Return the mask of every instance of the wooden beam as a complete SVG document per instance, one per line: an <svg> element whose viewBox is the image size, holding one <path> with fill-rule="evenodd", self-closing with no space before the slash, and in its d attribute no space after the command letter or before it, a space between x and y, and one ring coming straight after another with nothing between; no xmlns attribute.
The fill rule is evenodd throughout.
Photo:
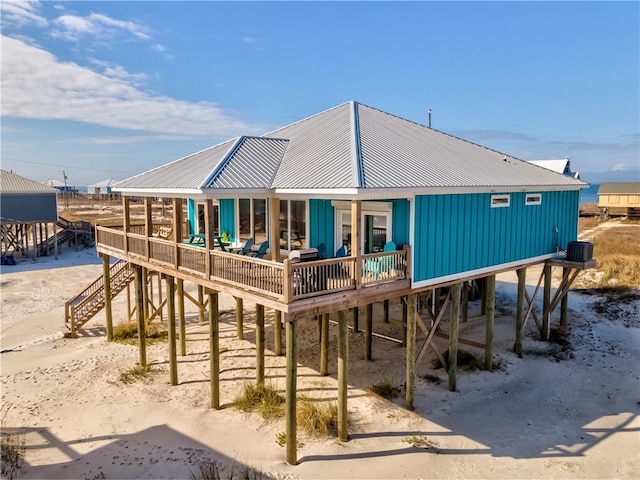
<svg viewBox="0 0 640 480"><path fill-rule="evenodd" d="M462 316L462 323L467 323L468 319L468 313L469 291L469 281L463 281L462 284L461 312Z"/></svg>
<svg viewBox="0 0 640 480"><path fill-rule="evenodd" d="M543 304L542 327L540 331L542 341L543 340L548 340L550 332L550 316L549 307L551 299L552 271L551 266L546 263L543 269L544 275Z"/></svg>
<svg viewBox="0 0 640 480"><path fill-rule="evenodd" d="M139 352L139 362L140 366L144 367L147 365L146 356L146 335L145 322L143 310L142 277L142 267L135 265L134 270L135 296L136 308L136 315L138 328Z"/></svg>
<svg viewBox="0 0 640 480"><path fill-rule="evenodd" d="M486 305L485 339L485 369L492 372L493 364L493 348L494 330L495 308L495 291L496 279L495 275L491 275L486 278L485 287L487 292L486 295L487 300Z"/></svg>
<svg viewBox="0 0 640 480"><path fill-rule="evenodd" d="M142 267L143 295L143 314L145 321L149 321L150 313L149 314L150 294L150 290L152 296L153 288L152 276L149 275L149 271L146 267Z"/></svg>
<svg viewBox="0 0 640 480"><path fill-rule="evenodd" d="M323 314L321 322L321 331L320 354L320 373L323 377L328 375L328 361L329 339L329 314Z"/></svg>
<svg viewBox="0 0 640 480"><path fill-rule="evenodd" d="M176 319L175 296L175 279L167 275L165 279L166 283L168 325L168 342L169 356L170 378L170 383L174 386L178 384L177 359L176 352Z"/></svg>
<svg viewBox="0 0 640 480"><path fill-rule="evenodd" d="M516 315L516 336L514 348L514 352L522 359L523 340L524 334L524 310L523 312L525 298L526 280L526 268L523 267L517 270L518 281Z"/></svg>
<svg viewBox="0 0 640 480"><path fill-rule="evenodd" d="M386 323L390 323L389 309L390 307L389 303L389 299L385 299L383 302L383 308L384 322Z"/></svg>
<svg viewBox="0 0 640 480"><path fill-rule="evenodd" d="M416 357L416 318L418 317L417 304L417 298L416 294L409 294L407 298L406 348L406 361L405 384L405 405L408 410L414 410L415 369Z"/></svg>
<svg viewBox="0 0 640 480"><path fill-rule="evenodd" d="M357 333L357 332L361 331L359 329L359 308L358 306L351 308L353 320L353 331Z"/></svg>
<svg viewBox="0 0 640 480"><path fill-rule="evenodd" d="M211 199L207 199L204 206L205 226L205 254L206 258L205 269L205 275L208 280L211 275L211 257L210 252L214 246L215 236L214 227L215 223L213 218L214 214L213 202Z"/></svg>
<svg viewBox="0 0 640 480"><path fill-rule="evenodd" d="M111 290L110 267L109 256L102 254L103 268L104 299L105 303L105 311L106 331L107 341L109 342L113 341L113 318L112 311Z"/></svg>
<svg viewBox="0 0 640 480"><path fill-rule="evenodd" d="M280 198L270 198L269 201L270 225L269 236L269 242L272 261L280 262Z"/></svg>
<svg viewBox="0 0 640 480"><path fill-rule="evenodd" d="M297 435L296 412L297 378L297 348L296 321L286 323L286 404L285 408L286 412L286 437L287 463L293 465L297 465Z"/></svg>
<svg viewBox="0 0 640 480"><path fill-rule="evenodd" d="M177 270L180 263L180 257L181 253L179 246L183 239L182 228L183 198L173 198L173 232L172 237L174 244L173 246L174 250L174 268Z"/></svg>
<svg viewBox="0 0 640 480"><path fill-rule="evenodd" d="M401 297L402 315L403 333L402 342L402 346L405 347L407 346L407 337L408 331L407 327L408 311L408 296Z"/></svg>
<svg viewBox="0 0 640 480"><path fill-rule="evenodd" d="M256 303L256 381L257 385L263 385L265 378L265 367L264 360L265 348L264 341L265 337L264 318L264 306Z"/></svg>
<svg viewBox="0 0 640 480"><path fill-rule="evenodd" d="M144 197L144 221L145 235L147 239L153 235L153 225L152 208L151 197ZM145 256L148 261L150 254L150 245L149 241L145 241Z"/></svg>
<svg viewBox="0 0 640 480"><path fill-rule="evenodd" d="M373 304L371 303L365 306L365 356L366 360L371 361L372 359L373 329Z"/></svg>
<svg viewBox="0 0 640 480"><path fill-rule="evenodd" d="M236 304L236 316L237 338L239 340L244 340L243 316L243 297L234 297Z"/></svg>
<svg viewBox="0 0 640 480"><path fill-rule="evenodd" d="M427 336L420 350L416 361L419 363L425 354L428 347L431 343L434 335L437 330L446 310L446 308L451 296L451 290L450 288L444 302L439 307L439 309L431 327L428 331ZM445 369L447 369L447 364L434 344L433 347L437 354ZM416 322L422 324L426 328L423 323L421 318L417 315Z"/></svg>
<svg viewBox="0 0 640 480"><path fill-rule="evenodd" d="M178 326L179 330L180 352L180 356L187 356L186 347L186 330L185 307L185 303L184 280L179 278L177 280L177 289L178 311Z"/></svg>
<svg viewBox="0 0 640 480"><path fill-rule="evenodd" d="M124 235L123 242L123 249L125 254L127 254L129 250L128 245L128 239L127 234L130 230L130 198L127 196L122 196L123 208L123 231Z"/></svg>
<svg viewBox="0 0 640 480"><path fill-rule="evenodd" d="M341 310L338 314L338 399L337 403L338 409L338 436L341 441L348 441L349 438L347 425L348 421L347 399L348 389L348 326L346 312Z"/></svg>
<svg viewBox="0 0 640 480"><path fill-rule="evenodd" d="M278 310L274 310L274 353L278 356L282 356L282 313Z"/></svg>
<svg viewBox="0 0 640 480"><path fill-rule="evenodd" d="M456 391L457 360L458 346L458 336L460 311L461 289L461 283L450 286L451 301L449 333L448 372L448 387L450 391Z"/></svg>
<svg viewBox="0 0 640 480"><path fill-rule="evenodd" d="M217 292L211 292L209 295L209 335L210 347L210 383L211 409L220 409L220 390L219 386L220 368L220 358L219 339L220 335L219 324L219 301Z"/></svg>

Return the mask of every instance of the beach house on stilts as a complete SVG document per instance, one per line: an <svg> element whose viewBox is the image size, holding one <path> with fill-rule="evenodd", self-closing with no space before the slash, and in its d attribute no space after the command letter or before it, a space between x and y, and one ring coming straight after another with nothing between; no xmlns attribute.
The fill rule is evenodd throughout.
<svg viewBox="0 0 640 480"><path fill-rule="evenodd" d="M414 369L437 334L448 339L448 357L440 360L448 366L449 388L455 391L459 322L470 282L481 279L486 303L486 343L478 345L484 349L487 368L491 368L495 281L496 273L517 270L519 279L517 313L514 329L516 353L521 356L524 324L534 314L533 301L541 286L544 293L544 308L539 322L541 338L548 338L551 312L561 304L561 322L566 322L566 292L580 270L594 266L588 246L576 242L580 192L585 183L476 144L356 102L348 102L261 136L240 136L120 182L113 188L122 195L124 215L121 228L96 227L97 248L108 266L109 256L127 261L133 269L137 318L140 331L140 362L144 364L144 271L158 271L166 280L171 380L177 385L176 334L175 284L190 281L205 289L209 304L212 408L220 407L217 295L222 291L238 299L238 335L242 335L242 299L256 302L256 379L264 383L264 308L274 309L277 354L283 326L286 339L286 418L287 462L296 464L296 324L320 317L323 324L331 313L338 317L338 437L347 441L348 317L358 322L358 307L365 313L358 328L365 330L367 358L371 358L372 304L402 299L404 308L406 379L405 406L413 409ZM150 210L151 198L173 198L173 224L165 239L155 235ZM527 266L544 265L533 299L525 291L524 274ZM146 217L143 225L132 225L129 202L135 197L144 199ZM563 267L563 282L551 297L551 269L552 265ZM326 328L321 328L321 373L326 374L327 356ZM437 331L446 306L450 316L448 332ZM427 304L431 321L425 324L417 312ZM417 344L417 327L427 336ZM105 284L110 284L109 269L104 268Z"/></svg>

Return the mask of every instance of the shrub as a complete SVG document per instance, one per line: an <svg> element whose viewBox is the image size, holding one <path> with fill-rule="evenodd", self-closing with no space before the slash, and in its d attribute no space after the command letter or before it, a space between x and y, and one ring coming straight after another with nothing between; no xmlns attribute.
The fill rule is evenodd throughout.
<svg viewBox="0 0 640 480"><path fill-rule="evenodd" d="M378 382L372 385L369 389L371 392L385 399L390 400L399 396L402 390L402 389L399 383L388 377L385 377Z"/></svg>

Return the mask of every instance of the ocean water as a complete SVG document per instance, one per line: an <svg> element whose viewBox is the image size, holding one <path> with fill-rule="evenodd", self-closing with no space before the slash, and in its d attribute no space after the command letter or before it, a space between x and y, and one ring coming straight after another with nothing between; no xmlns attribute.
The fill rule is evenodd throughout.
<svg viewBox="0 0 640 480"><path fill-rule="evenodd" d="M598 203L598 197L597 193L600 186L600 184L591 184L589 187L580 191L580 205L592 203Z"/></svg>

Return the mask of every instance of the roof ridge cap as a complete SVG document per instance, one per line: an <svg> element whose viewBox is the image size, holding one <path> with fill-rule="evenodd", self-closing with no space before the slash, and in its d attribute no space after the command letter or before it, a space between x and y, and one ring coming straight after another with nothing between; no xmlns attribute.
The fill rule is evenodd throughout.
<svg viewBox="0 0 640 480"><path fill-rule="evenodd" d="M351 131L352 169L353 178L356 184L356 188L363 188L364 184L364 174L362 160L362 155L360 141L360 130L359 121L358 102L352 101L350 102L351 110L350 108Z"/></svg>
<svg viewBox="0 0 640 480"><path fill-rule="evenodd" d="M221 174L223 169L226 167L234 153L238 150L244 141L247 137L243 135L236 138L238 139L230 147L225 154L199 188L202 189L206 188L211 183Z"/></svg>

